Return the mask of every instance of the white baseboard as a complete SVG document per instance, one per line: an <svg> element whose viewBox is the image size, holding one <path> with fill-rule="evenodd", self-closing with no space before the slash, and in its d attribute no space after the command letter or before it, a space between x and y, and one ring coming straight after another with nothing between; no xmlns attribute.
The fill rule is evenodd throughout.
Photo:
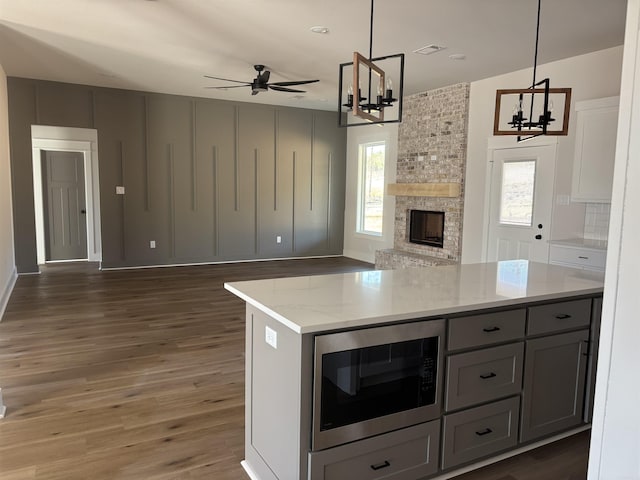
<svg viewBox="0 0 640 480"><path fill-rule="evenodd" d="M303 257L286 257L266 258L242 260L235 260L211 262L184 263L172 264L142 265L136 266L114 267L100 267L101 270L105 271L128 270L132 270L158 268L183 267L186 266L198 266L215 265L240 263L263 262L289 260L316 259L327 258L334 258L343 256L345 255L339 255L334 254L330 255L307 256Z"/></svg>
<svg viewBox="0 0 640 480"><path fill-rule="evenodd" d="M367 263L375 264L375 253L370 253L372 252L367 253L354 250L343 250L343 256Z"/></svg>
<svg viewBox="0 0 640 480"><path fill-rule="evenodd" d="M8 280L7 284L3 291L0 292L0 321L2 321L3 316L9 300L17 279L17 271L15 267L14 267L13 271L10 276Z"/></svg>
<svg viewBox="0 0 640 480"><path fill-rule="evenodd" d="M251 480L260 480L257 476L253 471L245 460L243 460L242 462L241 460L241 465Z"/></svg>
<svg viewBox="0 0 640 480"><path fill-rule="evenodd" d="M0 419L4 418L6 413L6 407L3 402L2 391L1 387L0 389Z"/></svg>

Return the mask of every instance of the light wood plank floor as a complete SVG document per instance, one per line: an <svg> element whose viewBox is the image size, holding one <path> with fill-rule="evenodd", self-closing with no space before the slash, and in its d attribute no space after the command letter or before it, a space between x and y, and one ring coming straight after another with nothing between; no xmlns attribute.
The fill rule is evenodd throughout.
<svg viewBox="0 0 640 480"><path fill-rule="evenodd" d="M367 270L371 265L342 258L101 272L93 264L69 264L46 267L41 275L19 278L0 328L0 384L9 413L0 423L0 477L4 480L134 479L139 480L181 479L247 479L238 462L243 458L244 398L244 303L223 289L223 282L261 278ZM465 476L460 480L583 479L585 470L588 435L581 435Z"/></svg>

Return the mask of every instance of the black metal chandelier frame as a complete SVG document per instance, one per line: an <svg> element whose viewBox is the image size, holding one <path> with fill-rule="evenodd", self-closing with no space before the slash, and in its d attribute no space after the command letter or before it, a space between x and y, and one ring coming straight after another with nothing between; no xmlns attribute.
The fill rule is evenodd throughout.
<svg viewBox="0 0 640 480"><path fill-rule="evenodd" d="M375 57L373 57L373 34L374 0L371 0L370 30L369 43L369 54L368 58L358 52L353 53L353 62L341 63L339 73L338 122L340 127L390 123L398 123L402 121L402 112L404 81L404 53ZM398 59L399 63L399 87L397 99L394 95L393 89L386 84L386 72L379 66L379 62ZM350 90L345 97L343 93L345 72L348 67L353 67L353 76ZM384 118L384 109L397 104L398 108L397 118L390 120ZM365 68L368 73L367 86L364 97L360 87L361 81L360 70L361 66ZM349 122L342 107L344 107L355 116L363 119L363 122ZM375 77L377 77L377 84L374 91Z"/></svg>
<svg viewBox="0 0 640 480"><path fill-rule="evenodd" d="M520 142L544 135L567 135L571 96L571 88L550 88L550 79L546 78L536 82L541 9L541 0L538 1L533 76L531 87L520 89L505 89L497 90L494 124L494 135L517 135L517 141ZM518 103L508 124L512 130L500 130L500 123L501 101L503 96L518 94ZM558 130L550 130L549 125L556 120L552 115L550 104L550 94L559 94L564 95L564 107L562 128ZM534 121L534 96L543 94L543 104L542 113ZM526 95L530 96L529 116L527 119L523 110L523 102Z"/></svg>

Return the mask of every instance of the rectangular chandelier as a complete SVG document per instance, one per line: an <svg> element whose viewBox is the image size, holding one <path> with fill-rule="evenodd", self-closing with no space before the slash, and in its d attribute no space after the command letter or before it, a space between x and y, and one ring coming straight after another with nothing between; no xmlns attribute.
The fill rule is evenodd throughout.
<svg viewBox="0 0 640 480"><path fill-rule="evenodd" d="M497 90L496 98L493 135L505 135L518 136L520 141L542 135L549 135L562 136L568 134L568 128L571 100L571 88L549 88L549 79L544 79L533 87L518 89L505 89Z"/></svg>
<svg viewBox="0 0 640 480"><path fill-rule="evenodd" d="M340 64L338 109L339 113L339 127L346 127L363 125L392 123L399 123L402 119L402 113L404 80L404 53L368 59L358 52L354 52L353 62L344 63ZM399 79L397 93L394 89L393 78Z"/></svg>

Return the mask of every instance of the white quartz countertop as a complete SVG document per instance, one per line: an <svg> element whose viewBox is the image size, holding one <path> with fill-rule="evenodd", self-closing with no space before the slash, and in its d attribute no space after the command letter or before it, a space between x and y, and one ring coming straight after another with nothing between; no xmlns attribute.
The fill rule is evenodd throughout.
<svg viewBox="0 0 640 480"><path fill-rule="evenodd" d="M473 310L513 305L520 303L558 299L565 297L602 293L603 289L603 273L519 260L504 262L371 271L337 274L224 283L226 289L298 333L305 334L463 312Z"/></svg>

